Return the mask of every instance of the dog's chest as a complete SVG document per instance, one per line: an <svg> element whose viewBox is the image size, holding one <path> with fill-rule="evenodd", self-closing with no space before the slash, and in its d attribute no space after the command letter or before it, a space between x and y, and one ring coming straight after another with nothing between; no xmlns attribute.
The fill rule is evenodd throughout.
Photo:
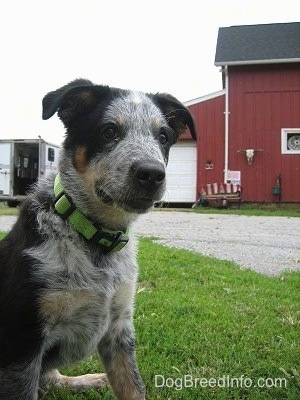
<svg viewBox="0 0 300 400"><path fill-rule="evenodd" d="M30 255L39 260L40 264L36 271L37 277L47 285L41 294L39 307L42 318L45 322L44 327L47 340L47 347L58 345L63 349L64 354L63 358L73 361L82 358L94 351L101 338L108 330L112 321L116 319L115 310L120 314L131 312L137 271L134 257L129 245L119 253L110 256L97 258L73 241L51 241L29 251Z"/></svg>
<svg viewBox="0 0 300 400"><path fill-rule="evenodd" d="M105 295L96 291L97 290L77 287L71 288L67 287L64 289L53 289L45 292L40 299L40 312L46 322L47 328L53 332L58 326L59 328L63 327L65 328L73 322L80 323L81 327L94 325L98 324L103 326L107 322L108 316L112 301L112 295Z"/></svg>
<svg viewBox="0 0 300 400"><path fill-rule="evenodd" d="M77 288L69 289L55 291L45 294L41 299L40 311L44 317L45 323L44 328L46 336L46 347L59 346L62 358L71 362L83 358L94 351L101 338L108 329L111 322L111 311L112 298L100 294L94 291L87 289Z"/></svg>

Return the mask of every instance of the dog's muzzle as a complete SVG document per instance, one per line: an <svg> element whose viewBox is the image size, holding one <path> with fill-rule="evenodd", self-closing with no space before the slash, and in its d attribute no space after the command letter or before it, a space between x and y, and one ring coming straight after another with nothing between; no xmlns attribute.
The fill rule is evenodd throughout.
<svg viewBox="0 0 300 400"><path fill-rule="evenodd" d="M165 169L163 164L159 162L150 160L138 161L133 164L131 168L132 168L134 178L136 183L138 183L144 190L145 188L148 192L157 190L164 182L165 180Z"/></svg>
<svg viewBox="0 0 300 400"><path fill-rule="evenodd" d="M129 171L124 189L119 190L114 193L113 189L108 191L108 193L102 189L101 185L95 188L96 194L104 204L118 206L127 211L131 212L144 213L152 207L155 202L160 200L165 190L166 173L164 164L155 160L139 160L132 164Z"/></svg>

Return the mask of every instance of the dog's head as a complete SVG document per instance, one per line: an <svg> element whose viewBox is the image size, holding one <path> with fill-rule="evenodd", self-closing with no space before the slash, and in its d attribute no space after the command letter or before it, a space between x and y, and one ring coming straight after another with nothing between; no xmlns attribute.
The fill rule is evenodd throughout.
<svg viewBox="0 0 300 400"><path fill-rule="evenodd" d="M160 200L165 190L165 168L167 164L170 148L188 127L192 136L196 140L196 133L192 116L185 106L169 94L148 94L96 85L87 80L78 79L61 88L46 95L43 100L43 119L48 119L57 112L59 117L65 126L67 135L64 144L65 153L62 158L60 167L63 174L70 176L75 173L81 182L89 196L89 201L115 207L131 213L141 213L146 211L152 206L154 202Z"/></svg>

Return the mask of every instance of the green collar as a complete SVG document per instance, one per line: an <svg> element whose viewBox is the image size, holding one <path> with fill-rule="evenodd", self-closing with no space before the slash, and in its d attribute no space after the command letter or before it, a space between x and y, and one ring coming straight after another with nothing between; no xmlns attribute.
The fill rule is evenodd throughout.
<svg viewBox="0 0 300 400"><path fill-rule="evenodd" d="M55 198L54 203L56 212L64 219L68 220L75 230L81 234L88 240L97 244L103 249L104 254L107 254L112 251L116 252L120 250L125 246L129 239L126 235L126 232L113 230L97 226L97 229L94 224L77 209L70 197L65 193L60 178L59 174L55 177L54 190Z"/></svg>

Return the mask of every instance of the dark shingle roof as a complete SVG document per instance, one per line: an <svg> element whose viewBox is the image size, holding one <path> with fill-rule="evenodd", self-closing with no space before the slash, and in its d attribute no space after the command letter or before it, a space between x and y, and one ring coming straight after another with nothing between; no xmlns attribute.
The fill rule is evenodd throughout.
<svg viewBox="0 0 300 400"><path fill-rule="evenodd" d="M215 65L252 64L278 62L293 62L300 61L300 22L292 23L279 23L273 24L251 25L224 27L219 28L215 59Z"/></svg>

